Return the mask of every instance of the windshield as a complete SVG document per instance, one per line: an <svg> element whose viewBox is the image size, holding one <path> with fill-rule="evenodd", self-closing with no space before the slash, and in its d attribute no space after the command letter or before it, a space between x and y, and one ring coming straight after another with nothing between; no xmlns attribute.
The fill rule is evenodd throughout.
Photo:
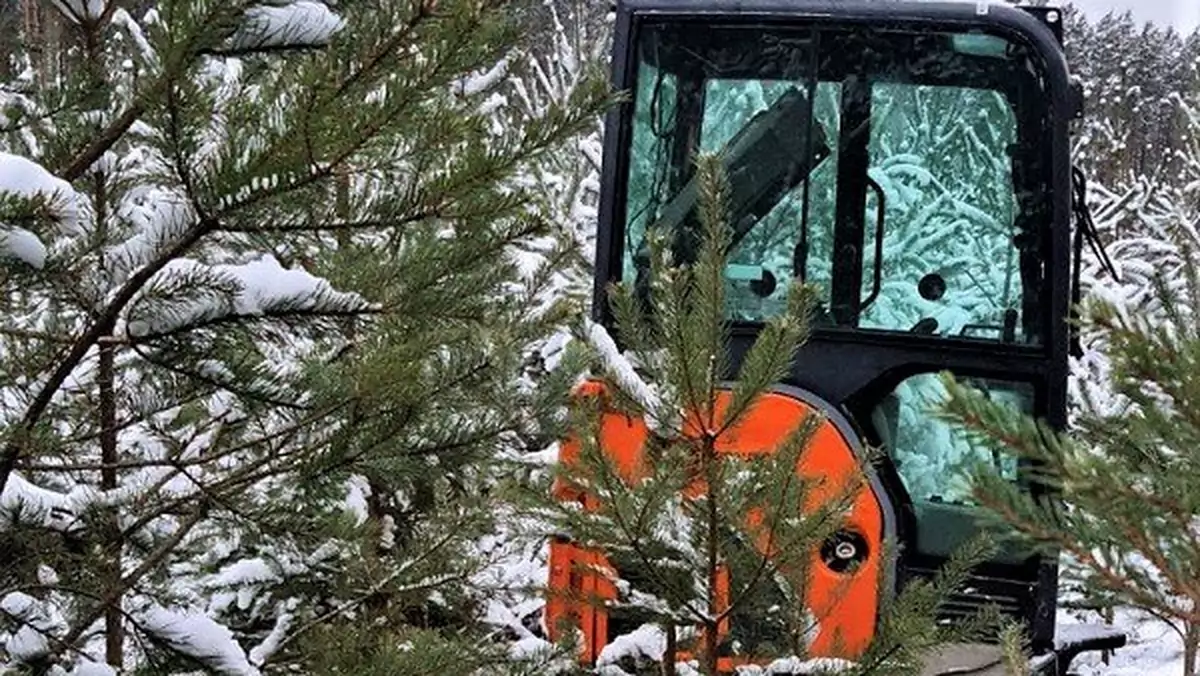
<svg viewBox="0 0 1200 676"><path fill-rule="evenodd" d="M786 309L787 282L794 277L817 284L824 298L816 321L824 326L1029 344L1042 341L1044 240L1049 226L1048 124L1038 68L1028 49L992 35L869 28L805 28L752 25L717 26L682 23L646 23L638 32L636 77L624 215L623 278L644 288L648 262L647 230L668 230L676 259L686 262L695 250L697 202L692 164L697 151L720 153L729 179L734 244L727 270L727 315L731 320L757 322Z"/></svg>

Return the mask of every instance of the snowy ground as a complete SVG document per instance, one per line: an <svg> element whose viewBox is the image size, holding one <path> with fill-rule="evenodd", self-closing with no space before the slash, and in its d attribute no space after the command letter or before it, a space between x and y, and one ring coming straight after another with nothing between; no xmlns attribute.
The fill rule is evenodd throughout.
<svg viewBox="0 0 1200 676"><path fill-rule="evenodd" d="M1182 643L1179 635L1163 622L1146 617L1142 614L1123 611L1117 613L1114 624L1125 632L1128 640L1127 645L1109 656L1109 663L1104 665L1099 654L1089 654L1079 657L1073 665L1073 671L1080 676L1179 676L1183 675ZM1060 625L1078 621L1064 613L1060 613ZM1085 620L1094 621L1093 617Z"/></svg>

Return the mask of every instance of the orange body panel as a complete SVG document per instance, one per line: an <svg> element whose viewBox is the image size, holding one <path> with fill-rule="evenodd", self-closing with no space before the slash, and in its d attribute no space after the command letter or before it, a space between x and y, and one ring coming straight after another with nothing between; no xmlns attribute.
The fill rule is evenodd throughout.
<svg viewBox="0 0 1200 676"><path fill-rule="evenodd" d="M813 482L806 497L806 513L855 485L857 492L845 526L865 537L868 547L867 559L851 572L838 573L825 566L818 551L813 552L806 603L820 627L810 651L812 656L855 658L865 650L874 636L878 605L884 522L880 503L861 474L853 445L830 420L823 420L797 464L797 475ZM603 554L558 541L551 543L549 594L545 615L550 638L558 639L560 623L565 621L581 628L585 644L582 657L592 663L607 642L607 622L601 599L615 598L616 590L594 567L607 568ZM717 451L744 456L773 453L815 407L788 395L773 392L762 396L737 427L725 431L717 439ZM635 480L641 472L644 445L649 433L644 422L616 412L605 412L601 421L599 444L626 480ZM580 500L586 509L595 509L594 498L558 484L554 494L561 500ZM560 446L560 463L575 463L580 453L578 440L566 439ZM579 388L577 396L604 398L604 386L590 381ZM730 398L729 391L720 391L717 398L715 420L720 420ZM687 427L694 432L701 426L693 415Z"/></svg>

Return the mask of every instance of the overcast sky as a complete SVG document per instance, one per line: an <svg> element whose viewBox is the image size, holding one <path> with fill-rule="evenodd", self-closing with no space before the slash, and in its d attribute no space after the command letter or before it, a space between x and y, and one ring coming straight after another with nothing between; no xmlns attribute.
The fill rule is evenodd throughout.
<svg viewBox="0 0 1200 676"><path fill-rule="evenodd" d="M1121 13L1131 9L1134 17L1138 22L1152 21L1161 25L1172 24L1182 33L1189 34L1200 26L1200 0L1071 0L1072 4L1082 9L1086 14L1098 18L1111 10ZM1066 1L1056 3L1052 0L1050 4L1066 5Z"/></svg>

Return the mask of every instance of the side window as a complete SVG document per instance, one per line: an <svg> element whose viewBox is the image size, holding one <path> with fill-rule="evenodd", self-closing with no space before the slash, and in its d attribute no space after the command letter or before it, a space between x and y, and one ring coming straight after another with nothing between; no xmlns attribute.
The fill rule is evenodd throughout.
<svg viewBox="0 0 1200 676"><path fill-rule="evenodd" d="M930 327L927 332L938 335L1026 342L1020 334L1022 287L1019 256L1015 243L1017 206L1009 147L1016 142L1017 118L1005 97L997 91L956 87L879 83L872 87L871 133L869 143L869 175L885 196L883 261L875 261L873 241L877 219L875 197L870 197L864 247L864 283L871 278L872 265L882 265L882 286L879 296L862 314L860 327L906 331L923 321Z"/></svg>
<svg viewBox="0 0 1200 676"><path fill-rule="evenodd" d="M800 261L807 262L807 279L827 291L831 272L833 233L837 188L837 155L835 143L831 155L823 160L811 174L808 189L808 218L804 219L805 185L803 181L790 191L761 218L731 253L726 273L727 287L726 315L732 320L761 321L785 311L787 304L786 290ZM797 89L808 94L805 82L721 79L707 81L700 147L706 152L720 151L751 118L768 108L787 92ZM838 139L841 83L820 82L814 91L813 124L821 126L826 139ZM797 257L803 234L808 255Z"/></svg>
<svg viewBox="0 0 1200 676"><path fill-rule="evenodd" d="M642 62L639 67L634 98L634 119L627 189L625 248L623 278L630 281L636 277L635 262L649 224L655 220L667 196L667 172L671 165L670 159L675 123L676 79L674 75Z"/></svg>
<svg viewBox="0 0 1200 676"><path fill-rule="evenodd" d="M924 374L905 379L872 413L872 421L906 488L915 503L950 503L973 505L965 475L978 460L993 464L1005 478L1014 482L1018 480L1018 461L1010 456L997 456L987 449L975 444L958 430L934 417L931 412L945 400L946 392L936 374ZM990 380L976 379L970 382L993 399L1031 413L1034 404L1032 387L1026 384Z"/></svg>

